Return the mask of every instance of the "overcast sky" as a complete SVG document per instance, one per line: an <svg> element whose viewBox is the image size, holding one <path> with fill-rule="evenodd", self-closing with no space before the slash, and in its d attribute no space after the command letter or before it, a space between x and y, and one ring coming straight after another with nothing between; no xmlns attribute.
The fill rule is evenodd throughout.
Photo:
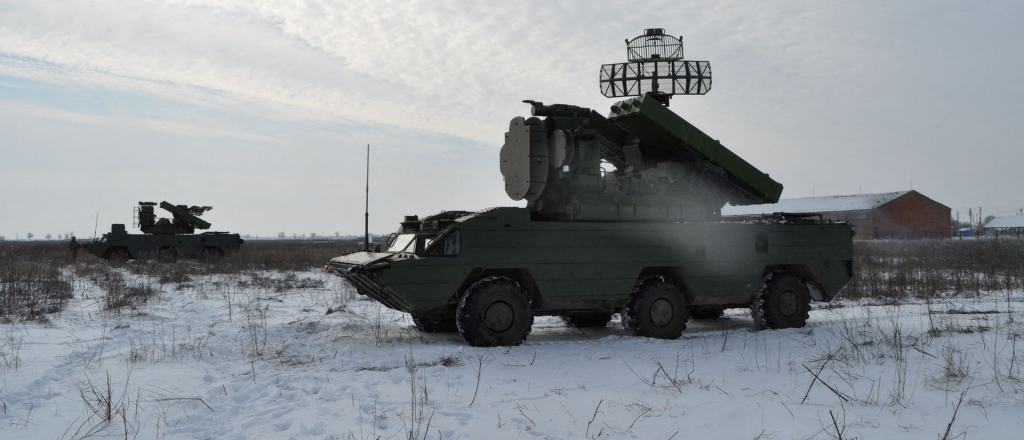
<svg viewBox="0 0 1024 440"><path fill-rule="evenodd" d="M982 206L985 214L1011 214L1024 207L1024 25L1024 2L949 1L655 1L633 2L472 1L242 0L0 0L0 234L8 237L67 233L91 237L97 213L101 234L113 223L132 223L132 208L139 200L215 206L206 216L216 229L265 236L280 232L357 234L362 231L366 144L371 144L371 231L394 231L403 215L515 205L504 192L497 157L509 119L529 112L522 99L583 105L605 113L613 102L598 93L599 65L627 60L624 41L653 26L684 37L687 59L710 60L715 84L707 96L676 97L671 108L784 185L783 198L915 189L965 215L967 208Z"/></svg>

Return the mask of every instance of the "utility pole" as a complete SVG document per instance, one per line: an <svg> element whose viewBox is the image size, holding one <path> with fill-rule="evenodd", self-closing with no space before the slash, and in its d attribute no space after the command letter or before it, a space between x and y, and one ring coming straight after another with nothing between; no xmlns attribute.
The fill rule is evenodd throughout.
<svg viewBox="0 0 1024 440"><path fill-rule="evenodd" d="M983 222L982 207L979 206L978 228L978 235L980 236L983 231Z"/></svg>
<svg viewBox="0 0 1024 440"><path fill-rule="evenodd" d="M366 174L366 186L365 209L364 236L364 251L368 252L370 251L369 244L368 219L368 211L369 189L369 172L370 150L370 145L367 144Z"/></svg>
<svg viewBox="0 0 1024 440"><path fill-rule="evenodd" d="M974 233L974 227L973 212L972 208L969 208L969 223L970 227L969 230L970 230L973 235Z"/></svg>

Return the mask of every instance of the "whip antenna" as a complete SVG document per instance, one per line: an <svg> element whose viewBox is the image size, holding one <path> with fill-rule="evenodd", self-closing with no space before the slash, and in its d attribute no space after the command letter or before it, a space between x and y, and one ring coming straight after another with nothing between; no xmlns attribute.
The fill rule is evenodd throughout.
<svg viewBox="0 0 1024 440"><path fill-rule="evenodd" d="M370 146L368 143L367 148L366 171L366 186L365 209L364 236L364 251L369 252L370 250L369 243L368 220L368 211L369 189L369 173L370 151Z"/></svg>

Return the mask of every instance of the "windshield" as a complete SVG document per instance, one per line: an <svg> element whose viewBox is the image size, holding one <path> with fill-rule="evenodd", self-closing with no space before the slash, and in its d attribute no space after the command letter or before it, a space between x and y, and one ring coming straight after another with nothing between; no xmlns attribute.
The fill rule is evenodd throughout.
<svg viewBox="0 0 1024 440"><path fill-rule="evenodd" d="M399 234L387 251L395 253L400 252L415 252L415 247L414 243L416 235L415 233Z"/></svg>

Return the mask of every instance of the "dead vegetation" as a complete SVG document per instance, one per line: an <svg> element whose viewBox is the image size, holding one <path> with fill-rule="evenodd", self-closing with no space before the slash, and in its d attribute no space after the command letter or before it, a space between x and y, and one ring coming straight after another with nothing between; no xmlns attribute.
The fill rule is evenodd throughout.
<svg viewBox="0 0 1024 440"><path fill-rule="evenodd" d="M120 268L113 268L82 250L79 254L79 264L69 270L70 259L64 241L6 242L0 249L0 319L39 319L48 313L60 312L72 296L76 280L86 278L95 282L106 292L105 307L109 310L133 309L147 302L164 286L199 287L211 274L245 275L238 288L252 287L262 292L281 292L293 289L323 289L323 281L294 275L296 271L319 270L330 258L360 249L360 240L299 241L295 240L250 240L243 245L240 251L211 262L184 260L169 265L145 259L134 260ZM885 304L897 304L907 299L934 299L946 296L978 296L984 293L1024 289L1024 240L1004 239L952 240L880 241L855 241L854 279L840 294L847 299L873 299ZM217 290L217 286L202 286L201 290ZM268 276L277 271L283 276Z"/></svg>
<svg viewBox="0 0 1024 440"><path fill-rule="evenodd" d="M0 322L17 318L32 320L46 319L44 315L61 311L72 297L75 280L74 273L62 270L67 261L65 253L45 243L4 243L0 248Z"/></svg>
<svg viewBox="0 0 1024 440"><path fill-rule="evenodd" d="M127 274L116 268L105 268L91 275L92 280L103 292L103 309L110 311L136 310L141 306L150 301L158 291L153 285L152 278Z"/></svg>
<svg viewBox="0 0 1024 440"><path fill-rule="evenodd" d="M172 264L159 263L149 259L139 259L114 267L82 250L78 254L78 263L73 267L65 241L7 242L0 245L0 320L9 321L14 319L29 320L45 319L46 314L61 312L72 297L76 283L83 278L94 282L104 293L104 309L115 311L132 310L149 301L165 286L197 286L197 278L218 274L247 274L240 287L253 287L262 291L282 292L293 289L322 289L324 281L296 276L295 271L319 270L329 259L358 249L360 244L355 240L310 241L275 240L271 241L248 241L238 252L210 262L182 260ZM265 272L282 272L282 277L267 276Z"/></svg>
<svg viewBox="0 0 1024 440"><path fill-rule="evenodd" d="M453 402L482 412L495 408L498 428L537 432L550 431L551 417L544 411L558 408L503 402L495 391L510 368L528 368L555 351L540 344L532 353L483 350L436 351L418 346L406 355L368 361L346 350L346 344L385 355L418 339L425 347L437 336L417 333L405 315L392 314L374 302L353 300L357 293L335 276L315 272L326 259L301 267L309 254L295 252L294 270L222 262L204 263L184 260L169 264L139 259L117 268L89 258L74 267L42 252L38 257L71 282L86 286L77 292L102 311L82 318L103 321L102 335L73 341L74 361L90 371L76 384L84 415L69 426L66 438L135 435L150 421L137 415L142 404L144 417L158 406L182 405L187 412L220 410L209 391L198 397L140 392L121 381L104 374L104 358L144 371L165 362L211 366L232 358L245 364L247 381L263 386L269 368L330 372L377 373L407 385L397 403L360 405L360 413L373 418L373 433L345 438L376 438L377 430L393 430L409 438L442 438L437 426L450 426L453 417L438 409ZM866 407L882 412L901 412L928 404L937 390L950 396L948 411L933 429L939 438L960 438L972 423L970 412L995 398L1020 403L1024 356L1015 349L1021 334L1018 290L1005 294L1005 286L1021 282L1013 267L973 255L984 243L894 242L857 243L858 275L868 301L818 310L828 318L780 338L781 332L748 332L742 329L695 332L680 343L689 348L651 355L659 347L640 341L618 356L601 357L584 344L577 348L590 364L608 360L629 370L622 377L665 401L701 393L753 397L785 396L785 412L807 418L822 405L820 438L864 438L860 431L873 422L860 417ZM615 438L635 428L646 429L671 409L651 401L631 401L607 395L586 395L588 383L570 383L547 392L562 398L588 398L587 409L561 407L573 430L591 438ZM24 370L23 338L16 325L0 336L0 372ZM793 394L770 384L756 389L734 381L731 368L721 368L725 359L740 373L794 378ZM195 308L218 311L213 323L163 321L164 303L183 311L181 316L196 317ZM951 278L971 267L978 264L979 275L963 289L926 285L932 276ZM19 408L19 423L30 423L33 407ZM940 258L928 255L934 248L957 255ZM1011 261L1013 246L1004 246L1000 258ZM762 426L758 438L781 437ZM794 343L814 349L806 357ZM276 253L280 242L262 249ZM437 345L444 349L448 342L440 335ZM448 368L460 379L447 380ZM220 385L224 395L237 392ZM539 384L525 381L526 391Z"/></svg>
<svg viewBox="0 0 1024 440"><path fill-rule="evenodd" d="M856 241L854 247L854 279L841 291L845 299L877 299L890 304L894 304L909 298L932 299L945 295L966 296L979 296L984 292L1018 290L1024 288L1024 240L1008 239L953 239L949 240L875 241Z"/></svg>
<svg viewBox="0 0 1024 440"><path fill-rule="evenodd" d="M210 273L235 273L246 270L303 271L313 269L322 269L325 263L334 257L361 249L362 242L358 240L334 240L312 241L290 240L250 240L245 242L238 252L227 255L216 261L204 266Z"/></svg>

